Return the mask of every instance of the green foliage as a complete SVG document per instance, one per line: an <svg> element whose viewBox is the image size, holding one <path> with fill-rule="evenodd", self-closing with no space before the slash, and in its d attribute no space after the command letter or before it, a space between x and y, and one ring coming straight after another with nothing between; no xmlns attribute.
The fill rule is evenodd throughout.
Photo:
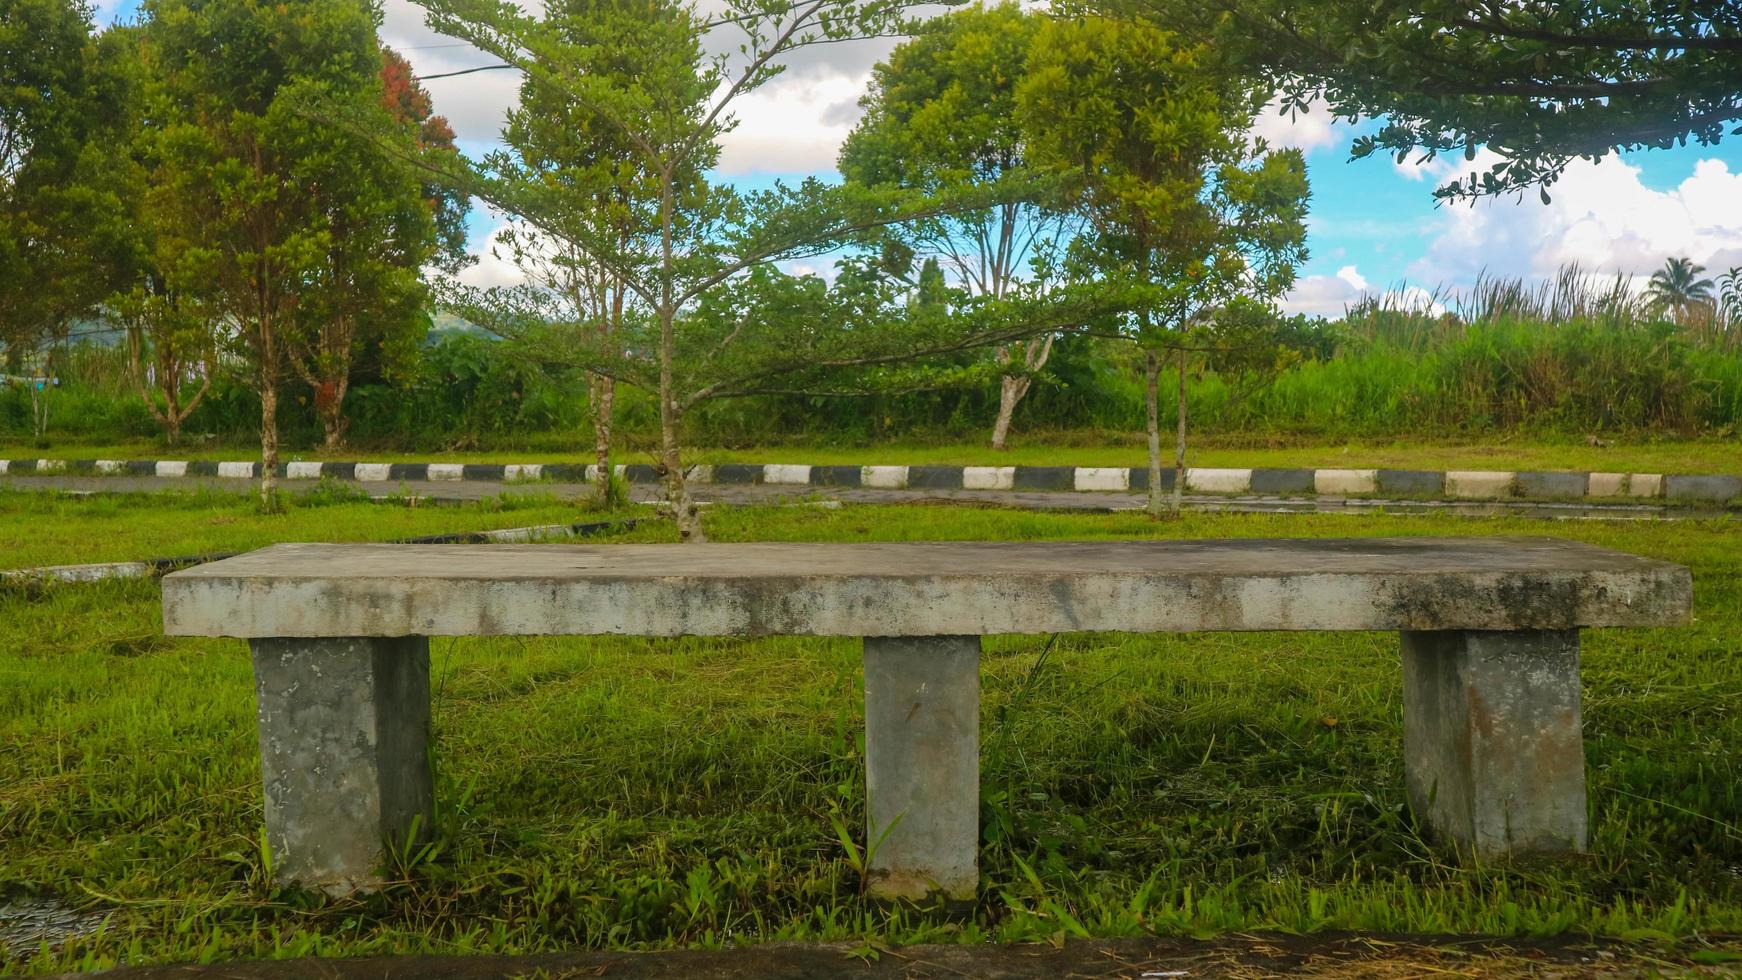
<svg viewBox="0 0 1742 980"><path fill-rule="evenodd" d="M376 147L354 131L314 117L310 105L344 105L413 143L414 121L396 119L384 103L383 58L375 36L379 11L342 0L312 0L275 6L250 0L151 0L142 36L146 91L148 202L158 232L156 265L165 279L200 297L214 314L233 326L232 351L247 365L261 401L262 506L273 507L279 385L287 367L294 365L310 384L331 445L344 435L342 408L354 347L361 342L384 352L407 347L402 338L422 325L420 269L433 255L435 236L432 209L415 177L381 159Z"/></svg>
<svg viewBox="0 0 1742 980"><path fill-rule="evenodd" d="M1044 19L1011 2L989 7L978 5L926 21L923 29L874 70L869 91L860 101L866 113L842 146L839 167L848 180L868 185L892 184L940 194L1040 182L1027 157L1031 141L1018 117L1016 94L1027 73L1029 55ZM956 283L977 303L1013 295L1042 296L1057 285L1059 259L1082 224L1082 217L1062 201L1004 195L991 206L920 218L892 228L886 233L934 261L942 260ZM1000 343L994 354L1002 401L992 435L994 447L1002 449L1012 413L1050 356L1055 335Z"/></svg>
<svg viewBox="0 0 1742 980"><path fill-rule="evenodd" d="M1692 309L1711 306L1714 301L1714 280L1700 276L1706 268L1685 257L1672 257L1667 259L1663 267L1652 274L1647 285L1647 295L1660 309L1670 311L1679 319L1687 316Z"/></svg>
<svg viewBox="0 0 1742 980"><path fill-rule="evenodd" d="M839 168L847 180L866 185L894 185L935 193L1032 180L1025 154L1028 139L1016 116L1016 89L1025 77L1029 51L1044 19L1010 2L991 7L976 5L925 22L922 31L874 69L868 93L860 101L866 113L841 147ZM889 230L922 254L942 259L957 282L973 294L1000 297L1025 276L1045 279L1046 268L1031 268L1060 247L1074 223L1068 215L1029 200L1007 199L991 207L916 219Z"/></svg>
<svg viewBox="0 0 1742 980"><path fill-rule="evenodd" d="M1304 259L1307 186L1304 161L1297 150L1269 153L1261 141L1249 146L1247 134L1257 102L1251 83L1227 71L1211 48L1186 41L1148 22L1082 15L1052 20L1035 38L1027 77L1018 90L1018 106L1033 139L1031 156L1069 181L1094 231L1075 242L1067 261L1078 276L1133 281L1139 286L1129 312L1110 326L1144 350L1151 511L1161 511L1159 351L1172 351L1177 364L1175 483L1172 510L1177 514L1184 488L1188 362L1193 353L1222 359L1229 371L1261 377L1260 364L1279 370L1291 357L1268 303L1287 289Z"/></svg>
<svg viewBox="0 0 1742 980"><path fill-rule="evenodd" d="M1454 152L1469 160L1485 145L1501 157L1489 170L1462 175L1434 191L1437 196L1452 199L1547 188L1573 158L1595 158L1621 149L1716 143L1742 115L1742 26L1729 0L1665 0L1620 4L1599 0L1538 0L1500 5L1379 0L1354 5L1340 0L1139 0L1112 6L1145 10L1159 23L1194 36L1211 36L1219 48L1277 85L1283 111L1303 111L1322 98L1336 117L1384 117L1380 132L1354 140L1354 157L1393 152L1400 163L1413 153L1425 160Z"/></svg>
<svg viewBox="0 0 1742 980"><path fill-rule="evenodd" d="M1053 20L1036 36L1029 74L1018 90L1018 104L1034 140L1031 156L1073 182L1094 227L1072 259L1089 276L1127 275L1150 288L1151 295L1139 303L1122 328L1144 346L1182 346L1192 325L1238 295L1266 300L1287 290L1304 255L1307 185L1304 164L1297 151L1268 152L1245 141L1256 102L1245 82L1226 73L1210 51L1146 23L1098 17Z"/></svg>
<svg viewBox="0 0 1742 980"><path fill-rule="evenodd" d="M9 371L21 369L23 353L62 337L74 318L88 312L127 274L135 246L127 218L125 160L116 149L125 142L119 108L127 103L130 80L113 59L114 39L90 37L90 9L80 0L0 0L0 341Z"/></svg>
<svg viewBox="0 0 1742 980"><path fill-rule="evenodd" d="M508 242L532 281L517 290L462 294L459 308L472 320L539 352L653 393L660 421L660 462L673 513L688 540L702 539L700 519L683 483L683 419L703 402L767 388L846 377L839 369L909 361L1057 329L1058 312L1033 301L972 316L938 317L926 305L897 302L902 288L878 262L847 263L843 291L790 280L774 263L836 252L898 222L987 206L1018 191L1005 183L941 195L895 186L826 185L814 179L747 193L708 178L736 101L778 75L794 51L901 28L905 3L859 0L730 0L715 18L679 3L580 2L551 6L540 17L492 0L421 0L435 29L470 42L523 72L534 98L510 123L508 149L454 176L470 190L527 226ZM601 291L635 297L634 308L600 317Z"/></svg>

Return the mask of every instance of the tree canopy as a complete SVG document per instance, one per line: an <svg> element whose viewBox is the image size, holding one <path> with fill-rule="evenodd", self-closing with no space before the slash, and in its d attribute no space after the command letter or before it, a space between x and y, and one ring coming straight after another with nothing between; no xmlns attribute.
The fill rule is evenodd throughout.
<svg viewBox="0 0 1742 980"><path fill-rule="evenodd" d="M1029 53L1045 16L1026 12L1013 2L991 6L975 5L925 22L922 30L874 69L867 94L860 100L865 114L843 144L838 165L848 180L870 185L895 184L933 192L1005 185L1037 176L1027 158L1028 137L1018 119L1015 90L1026 76ZM1033 197L1008 196L992 206L912 221L890 232L926 257L936 257L970 296L999 300L1019 288L1045 290L1056 276L1058 255L1082 222L1075 210ZM1000 366L1000 406L992 437L993 448L1003 448L1013 411L1049 358L1054 334L1000 346L995 356Z"/></svg>
<svg viewBox="0 0 1742 980"><path fill-rule="evenodd" d="M1299 111L1320 99L1340 118L1383 118L1379 132L1354 141L1355 157L1384 152L1427 159L1449 153L1471 158L1484 145L1504 158L1492 170L1462 173L1435 190L1441 198L1458 199L1538 188L1542 197L1572 159L1595 159L1617 150L1716 143L1742 119L1742 7L1730 0L1525 0L1518 2L1383 0L1130 0L1165 26L1208 40L1276 87L1283 111Z"/></svg>
<svg viewBox="0 0 1742 980"><path fill-rule="evenodd" d="M1184 387L1188 361L1194 354L1248 363L1276 355L1280 345L1269 303L1290 286L1305 255L1305 222L1308 188L1303 158L1297 150L1271 151L1247 135L1262 92L1220 60L1217 50L1147 23L1100 15L1055 18L1037 37L1017 100L1036 163L1056 169L1070 198L1090 219L1091 231L1074 244L1068 261L1077 277L1135 281L1128 311L1107 325L1111 334L1133 341L1144 353L1151 469L1150 507L1159 508L1158 352L1172 351L1180 371L1174 509L1183 485L1185 425Z"/></svg>
<svg viewBox="0 0 1742 980"><path fill-rule="evenodd" d="M699 516L686 488L680 438L684 414L705 400L768 389L771 381L825 380L827 368L893 363L1046 330L1051 311L1005 309L983 316L941 318L915 333L898 298L909 263L860 262L842 267L850 288L797 316L796 298L818 299L817 286L776 266L863 246L868 233L894 224L994 204L1013 189L1004 185L937 192L897 185L829 185L814 179L745 192L711 175L738 99L778 76L794 51L906 29L905 4L856 0L731 0L712 13L674 0L580 0L549 5L540 17L496 0L421 0L435 29L471 42L525 73L527 100L506 133L508 148L451 177L522 224L509 239L521 267L536 272L522 289L465 298L467 318L524 339L553 338L544 348L586 369L653 391L661 420L659 467L684 540L702 538ZM575 331L564 325L591 315L592 303L563 293L576 272L603 277L627 295L621 331Z"/></svg>
<svg viewBox="0 0 1742 980"><path fill-rule="evenodd" d="M318 389L348 367L351 341L361 320L380 327L421 314L419 274L435 243L432 212L414 175L382 158L371 143L311 115L313 104L345 104L412 142L384 104L383 57L376 37L378 11L346 0L309 0L295 4L263 5L250 0L148 0L142 46L147 88L149 207L157 216L159 265L168 275L235 327L234 352L248 365L262 404L263 506L276 507L277 405L281 374L294 362Z"/></svg>
<svg viewBox="0 0 1742 980"><path fill-rule="evenodd" d="M79 0L0 0L0 340L15 363L20 352L57 333L100 301L128 271L137 244L126 220L124 156L116 147L125 141L123 108L131 79L103 49L115 47L114 40L91 37L89 9Z"/></svg>

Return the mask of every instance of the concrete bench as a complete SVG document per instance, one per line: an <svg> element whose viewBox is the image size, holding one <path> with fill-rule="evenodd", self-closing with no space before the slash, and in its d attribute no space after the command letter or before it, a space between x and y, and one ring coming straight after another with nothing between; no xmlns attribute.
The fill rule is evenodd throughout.
<svg viewBox="0 0 1742 980"><path fill-rule="evenodd" d="M1580 714L1579 629L1683 624L1689 619L1691 576L1680 566L1574 543L1534 537L990 543L426 546L285 544L171 574L162 582L166 634L244 637L252 642L269 846L278 878L341 892L376 887L384 847L430 827L428 636L579 635L803 635L864 637L868 834L877 841L869 888L879 897L968 899L977 885L980 636L1102 631L1398 630L1402 634L1406 792L1419 819L1440 839L1482 855L1583 850L1588 835Z"/></svg>

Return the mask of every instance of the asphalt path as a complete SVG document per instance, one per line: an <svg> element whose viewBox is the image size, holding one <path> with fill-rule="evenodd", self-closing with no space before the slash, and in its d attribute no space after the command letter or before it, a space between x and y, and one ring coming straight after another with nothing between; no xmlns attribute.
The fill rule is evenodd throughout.
<svg viewBox="0 0 1742 980"><path fill-rule="evenodd" d="M1253 513L1425 514L1619 520L1707 518L1725 516L1722 510L1637 502L1603 504L1517 500L1477 501L1388 500L1326 496L1295 498L1255 495L1189 495L1184 496L1184 507L1193 511ZM1114 492L951 490L720 484L693 484L692 495L701 502L735 505L799 504L832 501L869 504L934 503L1060 511L1115 512L1143 509L1146 494ZM0 487L79 493L211 492L249 494L258 491L254 480L207 477L165 478L130 476L7 475L0 478ZM431 504L475 500L510 494L551 496L561 499L585 499L592 491L591 485L572 483L506 483L498 481L407 481L355 483L373 497L412 497ZM662 497L658 486L638 484L631 486L632 499L652 505ZM291 495L314 487L315 480L283 480L280 485Z"/></svg>

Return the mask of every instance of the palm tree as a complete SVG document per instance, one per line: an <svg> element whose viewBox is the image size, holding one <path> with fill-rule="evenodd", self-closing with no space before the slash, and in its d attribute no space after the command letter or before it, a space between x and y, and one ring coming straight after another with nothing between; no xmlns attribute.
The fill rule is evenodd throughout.
<svg viewBox="0 0 1742 980"><path fill-rule="evenodd" d="M1732 344L1736 343L1739 330L1742 330L1742 266L1732 266L1724 273L1718 277L1718 321Z"/></svg>
<svg viewBox="0 0 1742 980"><path fill-rule="evenodd" d="M1713 279L1699 277L1706 269L1685 256L1666 259L1665 266L1651 275L1646 293L1659 308L1672 311L1675 319L1681 321L1692 307L1712 304Z"/></svg>

